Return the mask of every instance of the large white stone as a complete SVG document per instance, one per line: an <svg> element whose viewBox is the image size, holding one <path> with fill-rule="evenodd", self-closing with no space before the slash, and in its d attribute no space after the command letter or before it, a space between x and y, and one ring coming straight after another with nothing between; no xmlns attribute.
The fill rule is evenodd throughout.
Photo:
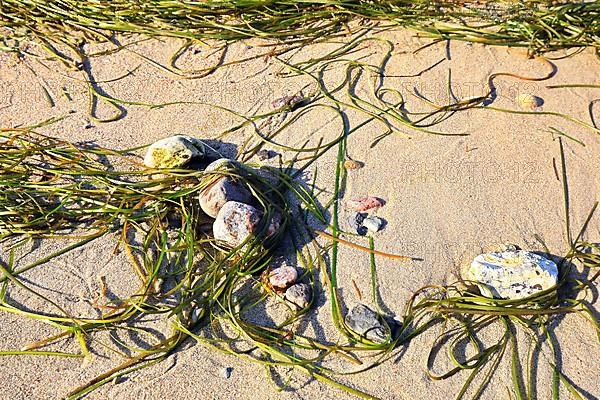
<svg viewBox="0 0 600 400"><path fill-rule="evenodd" d="M558 268L554 262L544 257L527 251L519 250L515 251L509 251L480 254L473 261L469 270L470 279L479 282L478 286L484 296L506 299L518 299L527 297L556 285L558 277Z"/></svg>
<svg viewBox="0 0 600 400"><path fill-rule="evenodd" d="M148 149L144 159L144 164L151 168L177 168L185 165L193 159L199 159L204 157L205 151L202 141L193 137L184 135L176 135L159 140L152 144Z"/></svg>
<svg viewBox="0 0 600 400"><path fill-rule="evenodd" d="M218 213L213 224L213 232L215 239L224 243L231 247L236 247L243 243L247 238L255 233L258 225L262 216L260 211L254 207L250 205L234 201L228 201L223 206Z"/></svg>
<svg viewBox="0 0 600 400"><path fill-rule="evenodd" d="M239 182L228 176L223 176L199 193L199 201L201 209L208 215L213 218L215 218L220 210L227 201L234 201L244 203L249 203L252 199L252 195L249 190L245 187L243 183Z"/></svg>

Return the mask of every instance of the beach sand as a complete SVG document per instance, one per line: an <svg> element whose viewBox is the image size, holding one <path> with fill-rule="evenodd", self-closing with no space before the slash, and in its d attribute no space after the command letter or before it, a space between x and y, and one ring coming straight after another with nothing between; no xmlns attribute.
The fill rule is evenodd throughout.
<svg viewBox="0 0 600 400"><path fill-rule="evenodd" d="M554 255L566 254L567 246L558 136L549 127L557 128L585 144L563 137L569 183L571 224L576 233L600 195L600 134L554 115L522 115L487 109L461 111L429 129L449 135L432 135L399 125L400 134L393 134L372 145L386 127L376 120L351 133L347 141L347 155L366 164L362 169L348 171L342 200L371 194L387 201L376 214L388 221L384 230L374 235L376 249L421 259L406 262L376 257L379 292L386 313L399 317L412 292L427 284L449 284L462 277L475 255L511 243L532 251L544 251L540 236ZM124 115L117 121L101 124L90 119L88 93L83 72L69 72L57 61L18 60L12 53L0 53L0 127L7 128L32 125L52 118L66 116L61 121L39 128L40 132L66 140L117 149L140 146L174 134L187 134L209 141L241 120L231 113L201 103L217 105L247 115L270 111L272 100L301 91L308 96L317 89L314 80L304 75L288 76L285 66L274 57L263 57L223 67L200 79L183 79L143 60L140 54L164 65L183 42L173 39L143 41L117 53L91 59L90 70L96 82L110 80L134 70L122 80L97 84L107 95L124 100L155 104L180 101L196 102L155 108L137 105L124 105ZM358 97L370 99L373 83L382 78L383 86L401 91L410 112L431 110L430 106L410 93L417 92L435 104L447 104L449 73L454 97L461 99L487 94L489 75L502 72L541 78L554 69L552 78L537 82L498 75L494 80L496 95L491 107L520 110L515 97L528 93L543 98L542 112L559 112L591 124L589 103L598 97L598 89L580 88L551 89L546 86L573 83L599 84L600 64L590 48L570 58L547 61L527 57L526 51L458 42L434 44L414 53L429 41L404 30L381 32L344 58L379 66L386 51L391 48L383 77L366 70L354 89ZM280 368L282 382L290 377L289 385L279 392L260 365L212 351L190 340L183 348L160 363L105 385L88 396L93 399L340 399L350 395L299 373ZM38 291L78 314L95 315L90 302L98 288L98 276L105 276L108 289L116 298L132 294L140 284L123 253L113 254L116 237L111 235L23 274ZM93 346L94 362L82 364L81 359L3 356L0 371L3 383L1 399L56 399L124 360L99 345ZM451 399L457 394L467 374L442 381L433 381L426 372L427 354L440 329L433 329L411 342L380 366L355 375L339 377L342 382L382 399ZM578 315L566 315L551 326L560 343L560 366L572 383L591 399L600 395L597 377L597 363L600 347L590 324ZM369 256L364 252L340 245L337 274L341 300L348 309L360 301L372 306ZM336 112L323 106L312 108L276 137L279 143L294 147L336 139L344 127ZM40 322L4 312L0 313L0 350L12 350L59 332ZM320 285L314 310L302 324L306 333L335 343L339 337L331 321L328 291ZM317 161L302 178L309 182L317 174L316 185L325 190L319 199L325 204L331 197L334 184L337 150L336 146ZM503 362L481 398L486 399L509 398L508 389L512 387L509 362ZM211 66L220 54L200 46L180 59L180 69L198 69ZM264 43L254 40L232 45L224 56L225 63L265 52ZM537 397L550 398L551 376L547 344L538 362ZM351 38L339 38L338 42L306 46L285 56L296 62L325 54ZM46 304L30 294L11 287L9 297L24 308L53 312ZM39 258L62 244L44 241L20 254L19 266ZM232 156L252 132L246 129L223 137L222 153ZM348 63L333 62L323 78L330 88L343 81ZM369 118L365 113L343 107L350 130ZM600 242L600 215L594 217L584 238ZM53 350L78 351L76 339L52 345ZM115 110L102 101L95 112L99 118L109 118ZM148 321L162 335L170 329L166 320ZM267 145L289 160L295 153ZM46 87L55 104L51 107L42 87ZM221 375L224 367L233 368L230 378ZM147 337L128 338L142 345ZM7 250L0 248L0 258L6 262ZM339 214L343 229L346 215L342 209ZM344 89L335 96L347 100ZM598 104L590 109L598 117ZM96 44L89 51L107 47ZM367 240L351 239L366 246ZM121 38L126 44L135 38Z"/></svg>

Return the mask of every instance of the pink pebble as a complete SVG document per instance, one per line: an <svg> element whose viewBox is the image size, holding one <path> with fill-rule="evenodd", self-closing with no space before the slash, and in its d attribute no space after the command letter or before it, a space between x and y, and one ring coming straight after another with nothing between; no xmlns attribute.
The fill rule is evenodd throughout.
<svg viewBox="0 0 600 400"><path fill-rule="evenodd" d="M295 268L290 266L284 266L273 269L270 273L269 276L269 281L272 286L279 289L284 289L294 284L298 277L298 274Z"/></svg>
<svg viewBox="0 0 600 400"><path fill-rule="evenodd" d="M370 209L382 207L385 203L385 201L376 197L370 196L363 197L354 199L346 201L346 208L358 212L362 212L366 211Z"/></svg>

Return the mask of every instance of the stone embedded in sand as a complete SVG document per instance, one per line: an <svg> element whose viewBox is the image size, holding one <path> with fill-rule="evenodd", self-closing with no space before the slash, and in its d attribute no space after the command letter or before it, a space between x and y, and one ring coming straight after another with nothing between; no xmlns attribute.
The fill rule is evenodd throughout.
<svg viewBox="0 0 600 400"><path fill-rule="evenodd" d="M360 169L364 167L364 163L363 163L359 161L349 159L344 162L344 167L348 170L355 170Z"/></svg>
<svg viewBox="0 0 600 400"><path fill-rule="evenodd" d="M269 276L269 282L273 288L278 289L285 289L289 287L294 284L298 277L297 271L294 267L288 266L281 266L270 271Z"/></svg>
<svg viewBox="0 0 600 400"><path fill-rule="evenodd" d="M236 181L230 177L224 176L200 192L199 199L201 209L209 216L215 218L225 203L229 201L234 201L242 203L249 203L252 199L252 195L248 189L241 183Z"/></svg>
<svg viewBox="0 0 600 400"><path fill-rule="evenodd" d="M303 283L298 283L289 287L286 291L284 297L287 301L295 305L300 309L304 309L309 305L311 301L312 295L311 287L307 284Z"/></svg>
<svg viewBox="0 0 600 400"><path fill-rule="evenodd" d="M527 251L519 250L481 254L474 259L469 270L470 279L477 281L482 294L486 296L505 299L518 299L527 297L556 285L558 277L558 268L554 262L544 257Z"/></svg>
<svg viewBox="0 0 600 400"><path fill-rule="evenodd" d="M236 247L243 243L248 237L255 233L256 228L260 221L261 217L261 212L254 207L240 202L232 201L228 201L222 207L218 213L213 224L213 232L215 239L224 243L232 247Z"/></svg>
<svg viewBox="0 0 600 400"><path fill-rule="evenodd" d="M544 103L543 99L537 96L529 94L519 94L516 99L517 102L522 110L527 111L539 111Z"/></svg>
<svg viewBox="0 0 600 400"><path fill-rule="evenodd" d="M382 207L386 202L376 197L370 196L363 197L354 199L346 201L345 205L347 209L358 212L363 212L372 209Z"/></svg>
<svg viewBox="0 0 600 400"><path fill-rule="evenodd" d="M381 322L377 313L376 313L366 306L362 304L358 304L345 316L345 323L354 332L376 343L384 343L388 341L390 336L387 328Z"/></svg>
<svg viewBox="0 0 600 400"><path fill-rule="evenodd" d="M175 168L183 166L193 159L199 159L205 156L205 151L203 143L198 139L185 135L176 135L159 140L152 144L148 149L144 159L144 164L151 168Z"/></svg>
<svg viewBox="0 0 600 400"><path fill-rule="evenodd" d="M376 217L368 217L363 220L362 225L370 231L373 232L377 232L382 229L382 228L384 224L384 220L382 218Z"/></svg>
<svg viewBox="0 0 600 400"><path fill-rule="evenodd" d="M348 226L350 227L352 231L359 233L359 232L363 226L363 222L367 216L367 215L368 214L364 213L353 212L348 215L347 220Z"/></svg>

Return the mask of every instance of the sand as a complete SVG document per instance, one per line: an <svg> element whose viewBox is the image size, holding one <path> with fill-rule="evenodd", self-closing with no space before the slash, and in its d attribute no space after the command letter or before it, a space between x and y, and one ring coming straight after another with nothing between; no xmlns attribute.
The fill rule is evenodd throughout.
<svg viewBox="0 0 600 400"><path fill-rule="evenodd" d="M374 235L377 250L423 259L406 263L377 257L379 292L388 313L399 317L411 293L425 285L455 282L476 255L510 242L529 250L544 250L536 235L540 236L555 256L567 252L562 187L552 163L560 164L559 142L549 127L558 128L586 144L563 138L568 168L572 225L577 231L600 196L600 178L596 171L600 156L600 134L552 115L521 115L481 109L460 112L431 129L453 135L437 136L400 127L401 134L390 135L371 148L373 141L386 130L382 124L372 121L348 137L348 154L366 166L348 173L344 199L368 194L385 199L386 205L376 213L388 222L384 230ZM39 130L44 133L71 141L121 149L149 143L172 134L185 134L211 140L238 120L232 114L202 105L176 105L160 108L126 105L124 117L115 122L99 123L90 119L86 86L57 62L45 61L46 68L33 59L17 60L12 54L0 53L0 127L28 126L60 115L67 118ZM308 76L282 76L283 66L269 56L225 67L200 79L181 79L142 60L136 52L165 65L182 42L173 39L144 41L116 54L92 59L90 68L96 81L110 80L136 69L123 80L99 84L102 90L115 98L148 103L187 101L211 103L246 114L269 111L273 100L302 90L309 95L316 87ZM94 399L339 399L350 395L295 372L286 390L278 391L261 366L214 352L191 341L167 360L102 387L88 397ZM412 32L399 30L376 35L393 43L392 57L387 61L383 85L402 91L410 111L428 110L428 106L409 93L417 91L432 102L446 104L449 71L454 95L461 99L486 94L490 74L504 72L542 78L551 70L544 60L528 58L523 50L459 43L439 43L413 53L429 41L415 37ZM25 277L41 292L65 305L73 312L94 314L90 302L98 288L97 276L105 276L109 290L117 297L129 295L138 285L124 254L113 255L114 237L107 237L26 273ZM0 368L3 384L2 399L46 399L63 397L68 391L123 361L98 345L93 363L82 365L81 360L40 357L3 357ZM494 81L498 93L491 106L519 110L515 97L525 92L543 98L543 111L556 111L590 123L589 104L599 95L596 88L549 89L545 86L569 83L598 83L600 65L590 49L572 57L554 60L554 77L537 83L500 75ZM426 374L426 356L437 329L415 339L395 357L375 369L340 380L382 399L447 399L455 397L465 377L433 382ZM559 341L561 367L569 378L590 399L600 395L597 377L597 363L600 347L589 322L570 314L552 326ZM341 132L341 122L333 111L317 106L277 137L283 143L294 146L336 138ZM370 304L370 266L367 254L342 246L339 257L338 280L342 300L348 308L360 301L351 281L355 281L365 303ZM15 349L58 332L50 326L3 312L0 316L0 350ZM307 317L306 332L337 340L330 318L328 296L320 291L315 311ZM329 200L335 176L335 147L315 164L304 178L308 180L318 171L317 185L327 190L321 200ZM510 367L504 362L481 398L488 399L508 398L507 388L511 386ZM363 43L363 49L345 57L378 65L388 45L376 40ZM200 48L198 54L187 53L179 65L183 69L200 69L216 59L209 49ZM228 62L265 51L257 40L231 46L224 59ZM539 399L550 398L550 369L543 354L539 361L537 393ZM51 310L29 294L11 288L10 296L25 308ZM340 45L326 43L301 49L292 59L297 61L314 57ZM250 131L225 136L222 151L232 156ZM338 62L324 78L332 87L344 79L345 66ZM21 264L37 258L59 243L43 243L22 256ZM359 97L368 97L374 74L366 73L355 89ZM600 242L600 215L594 216L585 237L590 241ZM366 119L366 114L346 109L351 129ZM100 118L109 117L114 110L101 101L96 112ZM77 344L66 340L53 349L77 351ZM153 321L158 332L166 332L166 321ZM49 105L41 85L45 86L56 104ZM232 366L231 378L222 377L221 369ZM0 258L6 260L7 251L0 248ZM65 87L71 99L62 94Z"/></svg>

